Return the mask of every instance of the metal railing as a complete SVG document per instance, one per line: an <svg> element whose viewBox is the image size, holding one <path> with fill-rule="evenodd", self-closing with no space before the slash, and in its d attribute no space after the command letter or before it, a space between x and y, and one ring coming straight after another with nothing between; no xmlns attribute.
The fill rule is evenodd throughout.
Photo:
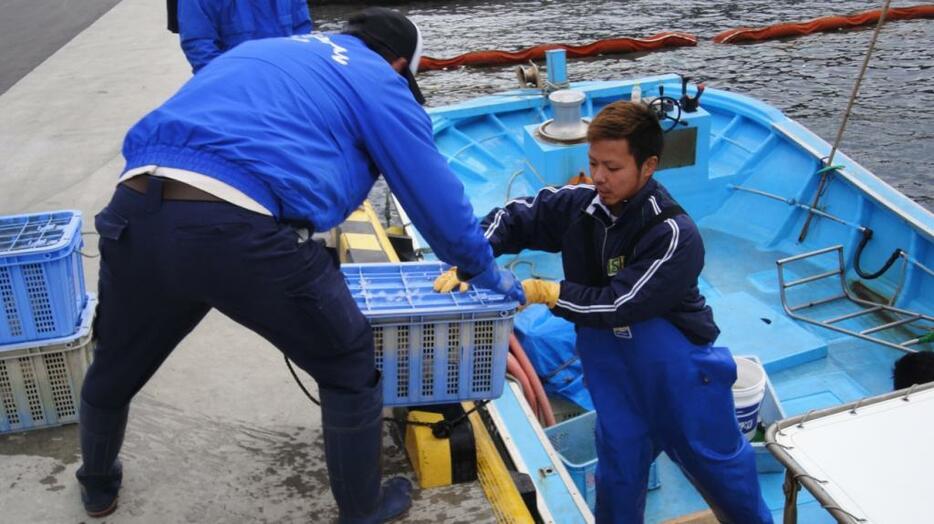
<svg viewBox="0 0 934 524"><path fill-rule="evenodd" d="M926 322L934 324L934 317L920 313L895 307L891 304L882 304L865 300L853 295L847 284L842 244L780 259L776 261L782 306L788 315L795 319L871 342L906 352L917 352L909 346L921 343L926 337L917 337L897 343L872 335L900 326L904 326L916 322ZM794 305L789 304L787 289L838 276L842 292L841 293ZM838 264L836 269L786 282L785 267L789 264L836 251ZM819 305L834 302L839 300L846 300L861 307L859 310L829 318L820 319L805 315L800 312ZM887 314L896 319L858 331L841 327L838 323L868 314ZM900 291L902 283L898 287Z"/></svg>

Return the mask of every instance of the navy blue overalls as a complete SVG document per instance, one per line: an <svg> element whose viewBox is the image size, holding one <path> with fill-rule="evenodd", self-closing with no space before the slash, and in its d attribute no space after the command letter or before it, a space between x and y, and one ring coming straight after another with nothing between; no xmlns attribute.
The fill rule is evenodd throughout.
<svg viewBox="0 0 934 524"><path fill-rule="evenodd" d="M515 200L489 213L482 223L496 255L530 249L562 253L565 277L554 314L575 323L584 377L599 417L596 433L598 455L596 517L597 523L638 523L643 521L649 466L659 453L666 452L709 503L720 521L739 524L773 522L760 493L752 448L740 432L735 416L731 387L736 378L736 368L729 350L711 346L720 332L696 285L704 262L703 243L695 225L660 184L650 179L615 219L601 203L592 186L582 185L543 189L536 196Z"/></svg>
<svg viewBox="0 0 934 524"><path fill-rule="evenodd" d="M151 176L145 195L120 184L108 206L95 217L101 255L99 290L100 302L95 329L100 350L88 373L82 397L88 403L103 408L119 408L126 405L182 339L214 308L264 337L315 378L321 388L360 390L375 377L369 324L356 305L334 260L319 243L302 239L293 226L225 202L162 200L162 181Z"/></svg>

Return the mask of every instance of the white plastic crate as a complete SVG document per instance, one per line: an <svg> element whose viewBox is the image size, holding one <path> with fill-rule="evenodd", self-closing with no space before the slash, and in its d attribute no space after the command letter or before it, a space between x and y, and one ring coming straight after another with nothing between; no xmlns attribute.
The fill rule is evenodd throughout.
<svg viewBox="0 0 934 524"><path fill-rule="evenodd" d="M504 383L508 344L517 303L497 294L482 290L441 294L432 289L434 280L448 267L436 262L395 264L349 264L342 267L346 280L359 307L369 320L373 330L376 365L383 375L385 406L407 406L497 398L501 395Z"/></svg>
<svg viewBox="0 0 934 524"><path fill-rule="evenodd" d="M784 409L766 372L766 380L765 393L761 402L759 413L759 422L764 428L786 417ZM783 472L785 468L767 448L763 439L751 442L755 457L757 472L762 473L770 473ZM738 357L750 359L761 365L761 360L756 355L738 355Z"/></svg>
<svg viewBox="0 0 934 524"><path fill-rule="evenodd" d="M90 295L81 316L81 324L76 335L46 341L0 346L0 434L57 426L77 422L81 387L92 356L93 344L91 327L97 300Z"/></svg>

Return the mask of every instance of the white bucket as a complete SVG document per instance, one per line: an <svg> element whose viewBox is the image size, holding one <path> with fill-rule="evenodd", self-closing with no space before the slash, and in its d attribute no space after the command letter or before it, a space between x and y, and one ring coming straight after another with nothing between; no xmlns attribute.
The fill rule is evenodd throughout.
<svg viewBox="0 0 934 524"><path fill-rule="evenodd" d="M764 368L757 362L747 358L734 357L737 368L737 379L732 387L736 416L742 433L750 440L754 437L758 421L758 415L761 402L764 396L766 383L766 374Z"/></svg>

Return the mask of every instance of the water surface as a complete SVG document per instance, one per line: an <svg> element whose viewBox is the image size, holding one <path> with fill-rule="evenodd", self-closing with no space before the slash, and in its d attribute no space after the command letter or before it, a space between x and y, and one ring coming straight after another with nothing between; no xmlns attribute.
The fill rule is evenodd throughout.
<svg viewBox="0 0 934 524"><path fill-rule="evenodd" d="M740 26L756 26L880 8L881 3L849 0L711 2L707 1L661 2L657 0L610 1L530 0L508 1L408 2L396 6L419 24L425 37L426 55L446 58L471 50L490 49L514 50L537 44L554 42L581 44L604 38L648 36L663 31L683 31L698 35L699 45L691 48L569 61L570 80L606 80L676 72L705 81L709 86L747 94L779 108L832 144L872 34L872 28L817 34L798 38L747 45L716 45L710 41L717 32ZM927 208L934 209L934 48L934 20L894 21L884 26L840 148L875 174ZM419 82L432 107L516 87L514 66L426 72L419 75ZM337 29L348 14L361 6L316 7L312 13L320 29ZM379 207L385 199L385 187L378 187L371 197ZM912 5L908 2L892 2L893 7Z"/></svg>

